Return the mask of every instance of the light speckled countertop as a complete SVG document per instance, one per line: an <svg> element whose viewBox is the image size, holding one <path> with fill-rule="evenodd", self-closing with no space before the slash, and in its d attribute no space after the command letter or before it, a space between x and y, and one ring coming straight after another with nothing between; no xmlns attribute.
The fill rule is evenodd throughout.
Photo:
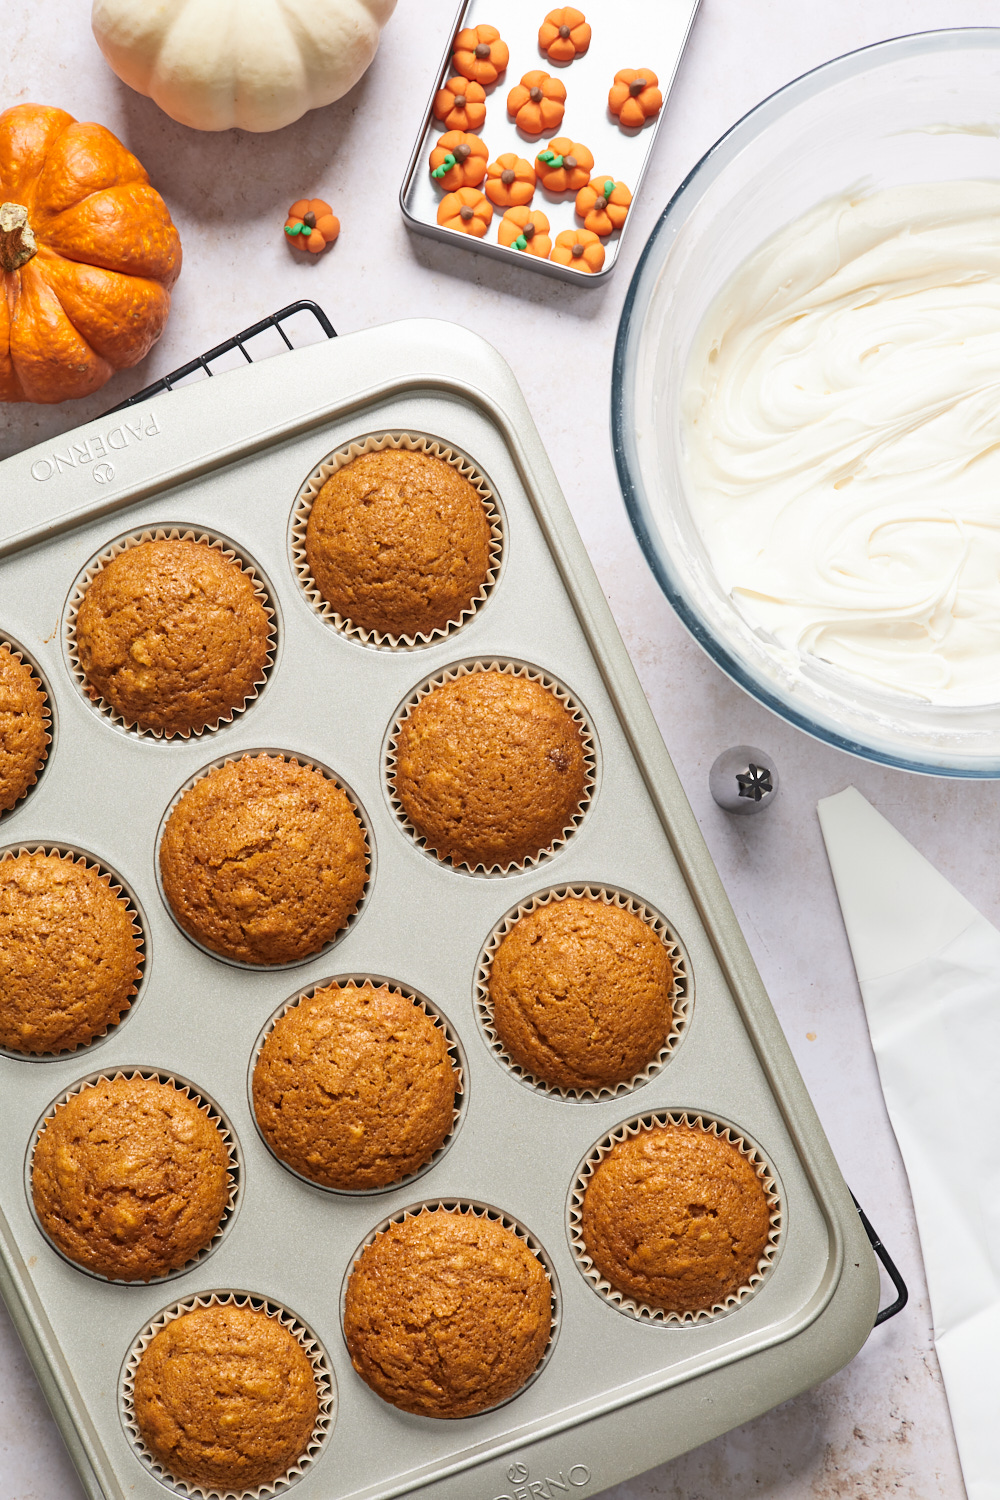
<svg viewBox="0 0 1000 1500"><path fill-rule="evenodd" d="M692 642L657 589L632 537L616 484L607 425L611 350L631 270L660 210L694 161L742 112L789 79L839 53L904 32L947 26L1000 24L998 0L705 0L662 129L623 262L605 288L578 290L406 234L395 197L453 10L451 0L402 0L372 70L348 98L272 136L200 135L176 125L109 74L90 35L86 0L44 8L34 0L5 0L0 108L23 100L53 104L108 125L135 151L168 201L185 243L185 264L167 333L146 363L87 401L55 408L4 408L0 421L0 454L8 454L96 415L125 395L277 308L305 295L319 301L342 333L417 313L451 319L474 329L498 346L517 374L843 1172L910 1283L906 1312L873 1334L853 1364L823 1386L694 1453L606 1493L604 1500L855 1500L961 1500L964 1493L930 1332L929 1314L906 1179L884 1110L851 961L815 815L815 801L853 782L989 919L1000 923L1000 882L996 877L1000 787L917 778L854 760L784 725L734 687ZM79 1500L82 1494L10 1323L0 1306L0 1500ZM708 796L707 770L720 749L742 741L771 750L783 777L781 795L770 812L752 820L727 818ZM279 232L288 203L305 193L328 198L343 221L341 241L320 263L294 262Z"/></svg>

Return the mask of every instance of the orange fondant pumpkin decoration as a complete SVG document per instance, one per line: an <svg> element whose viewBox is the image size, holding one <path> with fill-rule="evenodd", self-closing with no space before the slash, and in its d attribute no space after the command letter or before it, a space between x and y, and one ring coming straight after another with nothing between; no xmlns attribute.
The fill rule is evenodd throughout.
<svg viewBox="0 0 1000 1500"><path fill-rule="evenodd" d="M582 12L572 7L566 6L549 11L539 31L538 40L540 49L554 62L568 62L587 51L590 44L592 32Z"/></svg>
<svg viewBox="0 0 1000 1500"><path fill-rule="evenodd" d="M481 85L473 80L457 76L448 80L444 88L435 95L433 106L434 117L443 122L448 131L476 132L481 128L486 119L485 92Z"/></svg>
<svg viewBox="0 0 1000 1500"><path fill-rule="evenodd" d="M295 249L316 254L320 253L336 240L340 232L340 223L329 204L322 200L303 200L296 201L289 210L284 229L289 244Z"/></svg>
<svg viewBox="0 0 1000 1500"><path fill-rule="evenodd" d="M99 390L116 370L137 364L161 335L181 262L180 240L165 205L138 160L104 126L79 122L60 109L21 103L0 113L0 401L55 403Z"/></svg>
<svg viewBox="0 0 1000 1500"><path fill-rule="evenodd" d="M509 50L496 28L490 25L483 24L472 28L465 28L459 32L453 45L453 64L457 73L486 87L492 85L506 68L509 60Z"/></svg>
<svg viewBox="0 0 1000 1500"><path fill-rule="evenodd" d="M537 155L534 164L538 179L546 190L553 193L576 192L587 184L594 166L594 159L590 151L583 145L565 138L554 138L548 147Z"/></svg>
<svg viewBox="0 0 1000 1500"><path fill-rule="evenodd" d="M438 208L437 221L442 226L481 238L485 235L493 216L493 208L482 192L472 187L462 187L443 198Z"/></svg>
<svg viewBox="0 0 1000 1500"><path fill-rule="evenodd" d="M530 202L535 190L536 174L531 163L512 152L503 154L495 161L489 165L484 190L492 203L498 207L505 208L524 205Z"/></svg>
<svg viewBox="0 0 1000 1500"><path fill-rule="evenodd" d="M618 117L620 125L627 128L640 128L647 119L654 118L662 108L663 96L658 87L657 75L650 69L623 69L616 72L614 83L609 93L608 105L612 114Z"/></svg>
<svg viewBox="0 0 1000 1500"><path fill-rule="evenodd" d="M554 262L572 267L585 273L595 273L603 267L605 256L605 251L598 235L585 229L565 231L558 235L550 257Z"/></svg>
<svg viewBox="0 0 1000 1500"><path fill-rule="evenodd" d="M499 225L498 236L500 243L507 247L517 249L540 258L548 258L552 248L552 242L549 236L549 221L542 212L523 206L508 209Z"/></svg>
<svg viewBox="0 0 1000 1500"><path fill-rule="evenodd" d="M576 214L584 219L584 227L602 237L610 235L614 229L621 229L625 221L632 198L631 192L623 182L617 182L607 174L596 174L587 186L578 191L575 206Z"/></svg>
<svg viewBox="0 0 1000 1500"><path fill-rule="evenodd" d="M557 129L563 118L567 90L561 82L540 69L524 74L520 83L508 94L507 107L508 114L513 117L518 128L526 134L535 135Z"/></svg>
<svg viewBox="0 0 1000 1500"><path fill-rule="evenodd" d="M431 176L447 191L454 191L462 187L476 187L481 183L487 172L488 150L483 141L475 134L453 131L442 135L430 155Z"/></svg>

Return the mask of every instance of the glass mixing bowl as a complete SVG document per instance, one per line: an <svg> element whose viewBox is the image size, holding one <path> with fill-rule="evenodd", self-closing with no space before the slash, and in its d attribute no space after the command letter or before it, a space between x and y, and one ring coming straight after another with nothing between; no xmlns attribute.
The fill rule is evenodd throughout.
<svg viewBox="0 0 1000 1500"><path fill-rule="evenodd" d="M836 59L788 84L740 120L697 164L663 213L644 251L626 298L615 351L612 397L612 429L619 478L634 530L660 585L689 630L723 670L767 707L823 741L872 760L930 774L983 778L1000 777L1000 706L942 707L867 685L813 657L788 652L743 617L716 579L685 497L680 416L681 384L694 334L709 306L733 272L762 242L822 200L844 190L951 179L1000 177L1000 28L938 31L894 39Z"/></svg>

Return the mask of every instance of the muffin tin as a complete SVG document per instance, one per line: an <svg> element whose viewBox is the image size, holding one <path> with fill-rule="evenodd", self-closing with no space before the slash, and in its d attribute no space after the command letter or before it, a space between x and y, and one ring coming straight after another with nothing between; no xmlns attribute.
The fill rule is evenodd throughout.
<svg viewBox="0 0 1000 1500"><path fill-rule="evenodd" d="M543 0L461 0L399 194L404 222L415 232L505 262L514 269L534 271L580 286L603 285L616 265L660 126L666 113L672 85L701 0L584 0L575 8L584 11L593 33L588 52L563 65L550 61L538 47L538 29L553 3ZM451 62L453 40L459 30L483 24L494 25L510 48L508 69L486 91L486 122L476 133L487 145L490 162L508 151L530 161L555 138L568 137L588 147L595 159L594 172L612 174L632 191L633 205L623 227L602 240L607 255L601 271L588 273L500 244L497 230L505 210L494 206L492 221L482 238L441 226L436 218L444 192L430 176L429 157L446 127L433 116L433 98L454 73ZM563 123L556 129L531 137L518 129L506 110L507 96L527 71L545 70L564 84L567 94ZM622 129L608 107L608 94L618 69L648 67L656 72L665 104L641 129ZM575 212L575 192L551 195L539 185L528 207L541 210L549 220L553 245L559 232L584 227Z"/></svg>
<svg viewBox="0 0 1000 1500"><path fill-rule="evenodd" d="M782 1036L516 384L500 357L473 333L442 323L415 320L352 335L157 398L0 463L0 633L26 645L51 691L58 729L44 774L0 827L3 845L77 848L120 878L142 913L147 952L140 1005L96 1045L44 1061L0 1055L0 1286L92 1500L159 1500L170 1488L138 1453L125 1409L129 1351L176 1300L245 1294L285 1310L321 1344L330 1367L330 1429L294 1483L295 1500L478 1500L588 1495L712 1437L825 1378L855 1354L875 1322L879 1276L872 1252ZM558 1286L559 1329L537 1379L504 1405L474 1418L434 1422L386 1406L352 1371L341 1331L340 1295L352 1258L380 1223L431 1202L462 1203L505 1216L537 1244ZM237 967L195 946L174 923L157 888L157 829L180 789L213 762L267 746L326 766L363 806L373 850L368 889L357 917L328 949L290 970ZM297 1178L272 1156L253 1127L247 1073L268 1020L303 991L334 978L369 976L425 997L453 1033L462 1052L463 1110L447 1146L419 1178L378 1193L331 1193ZM36 1123L53 1100L93 1073L133 1069L181 1077L225 1111L240 1160L239 1207L209 1258L152 1286L103 1283L65 1262L40 1233L25 1192L24 1165ZM297 496L325 457L370 434L411 433L462 454L485 478L503 515L503 557L496 582L473 616L445 637L397 650L353 639L315 611L297 576L290 523ZM122 535L175 526L222 537L258 565L275 609L276 653L265 692L208 736L160 740L125 732L93 707L74 680L64 646L74 582L86 564ZM663 1064L635 1090L579 1100L527 1085L492 1048L480 1018L477 979L484 950L504 916L541 893L587 886L633 899L662 920L686 956L687 1020ZM487 876L447 865L419 848L393 811L385 758L396 719L424 682L472 661L522 664L562 685L587 721L595 748L595 781L584 816L542 863ZM758 1286L725 1315L681 1323L625 1315L587 1280L573 1243L574 1188L587 1160L637 1116L689 1115L750 1142L774 1184L776 1240Z"/></svg>

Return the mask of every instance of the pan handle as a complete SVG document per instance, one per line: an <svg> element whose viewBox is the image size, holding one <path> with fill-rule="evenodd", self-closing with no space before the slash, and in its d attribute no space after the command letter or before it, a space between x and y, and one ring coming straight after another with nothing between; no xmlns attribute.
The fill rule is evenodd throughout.
<svg viewBox="0 0 1000 1500"><path fill-rule="evenodd" d="M873 1326L877 1327L903 1310L908 1300L908 1289L899 1271L883 1245L880 1238L855 1197L851 1195L867 1237L876 1255L892 1282L898 1295L892 1303L878 1311Z"/></svg>

